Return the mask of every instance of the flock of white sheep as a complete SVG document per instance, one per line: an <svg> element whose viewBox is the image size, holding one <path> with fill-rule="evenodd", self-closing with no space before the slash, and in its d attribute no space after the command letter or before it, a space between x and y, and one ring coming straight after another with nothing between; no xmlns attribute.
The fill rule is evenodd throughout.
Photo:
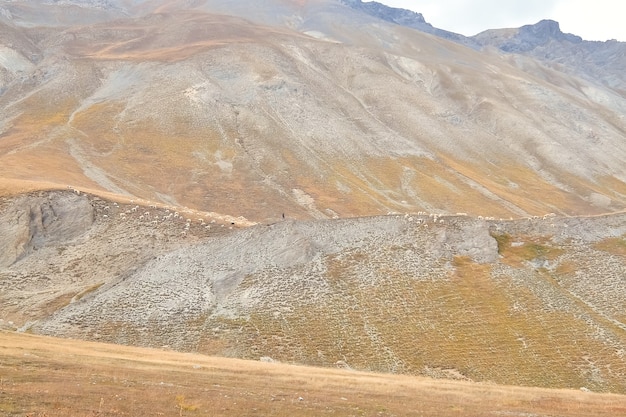
<svg viewBox="0 0 626 417"><path fill-rule="evenodd" d="M96 210L105 220L110 219L116 216L122 220L135 220L155 227L165 223L172 224L178 224L181 226L180 237L186 237L194 224L199 228L208 231L213 227L233 229L236 224L234 221L226 222L222 220L219 222L209 214L186 208L179 212L175 208L167 206L159 206L144 200L137 201L131 198L128 203L116 202L106 202L102 200L100 204L95 205ZM76 195L81 195L82 192L78 189L68 185L67 188ZM196 221L191 219L196 216Z"/></svg>

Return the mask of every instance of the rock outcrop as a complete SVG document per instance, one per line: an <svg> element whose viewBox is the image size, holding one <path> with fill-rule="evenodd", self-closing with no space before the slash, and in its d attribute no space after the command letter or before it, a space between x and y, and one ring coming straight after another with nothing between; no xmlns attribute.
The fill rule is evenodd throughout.
<svg viewBox="0 0 626 417"><path fill-rule="evenodd" d="M36 195L22 196L9 202L3 202L0 217L0 268L9 266L25 258L34 252L49 246L60 246L74 242L87 234L94 221L94 213L87 197L73 193L61 192L55 192L49 193L43 192Z"/></svg>

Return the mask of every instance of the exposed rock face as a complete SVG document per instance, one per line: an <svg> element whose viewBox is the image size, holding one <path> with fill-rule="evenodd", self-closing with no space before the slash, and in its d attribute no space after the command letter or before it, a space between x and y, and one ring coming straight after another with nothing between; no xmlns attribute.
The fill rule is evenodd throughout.
<svg viewBox="0 0 626 417"><path fill-rule="evenodd" d="M363 2L359 0L341 0L350 7L382 20L394 23L434 35L477 49L493 45L504 52L528 56L538 59L550 65L558 65L560 69L606 85L619 91L623 96L626 91L626 81L624 74L626 43L613 41L603 42L584 41L580 36L561 32L559 22L551 20L542 20L535 24L525 25L517 29L493 29L468 37L434 27L426 22L423 15L408 10L392 8L376 2Z"/></svg>
<svg viewBox="0 0 626 417"><path fill-rule="evenodd" d="M616 90L623 97L626 90L626 78L622 69L626 63L626 43L614 41L601 42L584 40L578 36L561 32L558 22L548 20L544 20L532 25L527 25L517 29L489 30L472 37L484 46L493 46L505 52L534 58L561 71L567 72L593 82L602 84Z"/></svg>
<svg viewBox="0 0 626 417"><path fill-rule="evenodd" d="M543 20L535 24L522 26L518 29L513 31L513 35L502 40L497 46L503 51L513 53L527 53L550 42L556 42L565 43L564 45L560 44L559 46L564 49L584 42L581 37L571 34L563 33L558 22L551 20ZM483 41L487 44L494 44L494 38L489 38L488 33L497 33L498 30L484 32L476 36L475 38Z"/></svg>
<svg viewBox="0 0 626 417"><path fill-rule="evenodd" d="M94 213L88 199L83 195L78 195L71 193L53 192L55 193L41 193L38 197L24 196L4 203L0 215L0 267L6 267L47 246L59 246L73 242L87 234L94 220Z"/></svg>
<svg viewBox="0 0 626 417"><path fill-rule="evenodd" d="M376 18L403 26L419 30L419 31L435 35L474 48L480 48L479 44L471 38L452 32L435 27L426 21L423 14L404 9L390 7L375 1L365 3L360 0L341 0L342 3L356 10L360 11Z"/></svg>
<svg viewBox="0 0 626 417"><path fill-rule="evenodd" d="M560 41L566 41L572 43L578 43L582 42L582 38L576 35L563 33L558 22L551 20L543 20L533 25L526 25L519 28L519 37L522 44L526 41L527 45L520 47L520 51L524 51L545 43L552 39Z"/></svg>
<svg viewBox="0 0 626 417"><path fill-rule="evenodd" d="M467 218L448 218L446 222L427 217L406 218L402 216L385 217L343 220L302 222L286 221L267 226L263 225L235 232L194 245L184 247L151 260L122 281L107 285L88 303L77 303L67 307L53 319L36 326L39 330L49 333L70 334L78 330L71 324L90 316L96 320L95 311L103 312L114 321L122 320L133 326L150 321L159 322L164 326L174 326L173 321L188 320L197 315L221 314L227 316L236 316L266 301L262 298L270 294L253 296L247 301L239 298L241 284L247 277L264 275L271 271L267 279L289 282L293 285L300 285L289 275L294 271L312 277L312 288L305 290L314 298L328 290L325 281L329 279L326 263L329 258L356 251L367 253L373 260L380 256L381 262L394 262L384 257L390 246L414 248L402 267L409 270L411 264L422 265L410 273L427 277L429 269L435 265L451 261L456 256L462 256L478 263L495 262L498 257L497 242L490 236L487 223ZM92 330L101 325L93 323ZM185 347L192 340L184 340Z"/></svg>
<svg viewBox="0 0 626 417"><path fill-rule="evenodd" d="M411 27L414 25L423 24L427 24L422 14L408 10L399 8L395 8L387 6L378 2L373 1L364 3L360 0L342 0L343 3L354 9L360 10L383 20Z"/></svg>

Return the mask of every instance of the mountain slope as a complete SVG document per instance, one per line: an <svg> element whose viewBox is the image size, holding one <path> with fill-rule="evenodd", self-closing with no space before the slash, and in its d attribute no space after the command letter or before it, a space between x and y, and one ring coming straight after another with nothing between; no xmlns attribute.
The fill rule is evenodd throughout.
<svg viewBox="0 0 626 417"><path fill-rule="evenodd" d="M299 16L306 34L277 23L270 26L201 11L226 6L211 1L189 13L172 3L151 14L90 25L38 28L7 25L5 30L23 38L30 50L7 46L3 51L2 138L0 144L1 176L9 179L43 181L140 198L260 220L278 218L285 212L296 218L344 217L420 210L469 213L505 217L547 213L598 213L623 209L626 199L624 99L613 91L528 60L526 72L497 53L479 52L398 26L375 23L365 18L348 23L335 10L357 13L333 1L283 4L284 16Z"/></svg>
<svg viewBox="0 0 626 417"><path fill-rule="evenodd" d="M510 221L477 219L466 216L400 215L337 220L283 221L273 224L239 228L237 219L224 219L202 213L182 213L182 217L165 207L152 208L113 202L67 191L33 194L3 201L2 225L17 225L2 234L15 236L13 258L4 258L0 270L0 324L6 328L58 336L154 347L167 346L179 350L250 359L266 357L285 362L518 385L569 388L626 393L625 255L626 220L624 214L583 218L548 217Z"/></svg>
<svg viewBox="0 0 626 417"><path fill-rule="evenodd" d="M616 91L623 97L626 90L626 78L624 78L624 69L626 65L626 43L613 40L605 42L587 41L576 35L564 33L560 30L559 23L552 20L543 20L535 24L526 25L519 28L491 29L470 37L436 28L426 22L422 15L408 10L393 8L374 1L364 3L360 0L342 0L342 2L353 9L363 12L375 18L411 28L443 38L477 49L494 47L505 53L531 57L558 71L576 75L594 83L600 83ZM526 70L532 70L523 61L516 63Z"/></svg>
<svg viewBox="0 0 626 417"><path fill-rule="evenodd" d="M527 54L576 41L549 24L519 32L493 35L493 46L530 39L546 28L545 41L519 54L506 54L496 47L479 50L385 21L336 1L112 1L4 2L0 16L0 326L12 330L249 358L270 357L280 361L510 384L626 392L625 264L626 206L626 100L605 75L596 78L548 64Z"/></svg>
<svg viewBox="0 0 626 417"><path fill-rule="evenodd" d="M535 58L557 70L576 75L590 81L603 84L624 97L626 96L626 79L623 71L626 66L626 43L613 40L605 42L586 41L575 35L563 33L560 29L558 22L544 19L536 24L523 26L518 29L489 30L472 37L484 46L492 46L509 53L521 54Z"/></svg>
<svg viewBox="0 0 626 417"><path fill-rule="evenodd" d="M4 414L33 414L123 416L156 414L241 416L252 411L262 415L285 416L343 416L357 414L411 415L417 412L426 417L449 416L452 409L455 415L468 417L490 414L541 415L565 414L574 417L622 415L626 409L624 396L576 391L535 389L469 383L460 381L445 381L394 375L384 375L333 369L323 369L192 355L169 351L126 347L13 333L0 332L0 351L3 359L0 365L3 381L0 411Z"/></svg>

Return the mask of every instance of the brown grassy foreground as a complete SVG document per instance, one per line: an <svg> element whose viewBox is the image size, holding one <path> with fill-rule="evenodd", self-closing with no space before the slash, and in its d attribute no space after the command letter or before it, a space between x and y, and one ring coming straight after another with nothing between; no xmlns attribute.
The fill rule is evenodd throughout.
<svg viewBox="0 0 626 417"><path fill-rule="evenodd" d="M626 396L575 391L508 387L494 385L306 367L211 357L173 352L43 337L24 334L0 332L0 416L323 416L611 416L626 416Z"/></svg>

